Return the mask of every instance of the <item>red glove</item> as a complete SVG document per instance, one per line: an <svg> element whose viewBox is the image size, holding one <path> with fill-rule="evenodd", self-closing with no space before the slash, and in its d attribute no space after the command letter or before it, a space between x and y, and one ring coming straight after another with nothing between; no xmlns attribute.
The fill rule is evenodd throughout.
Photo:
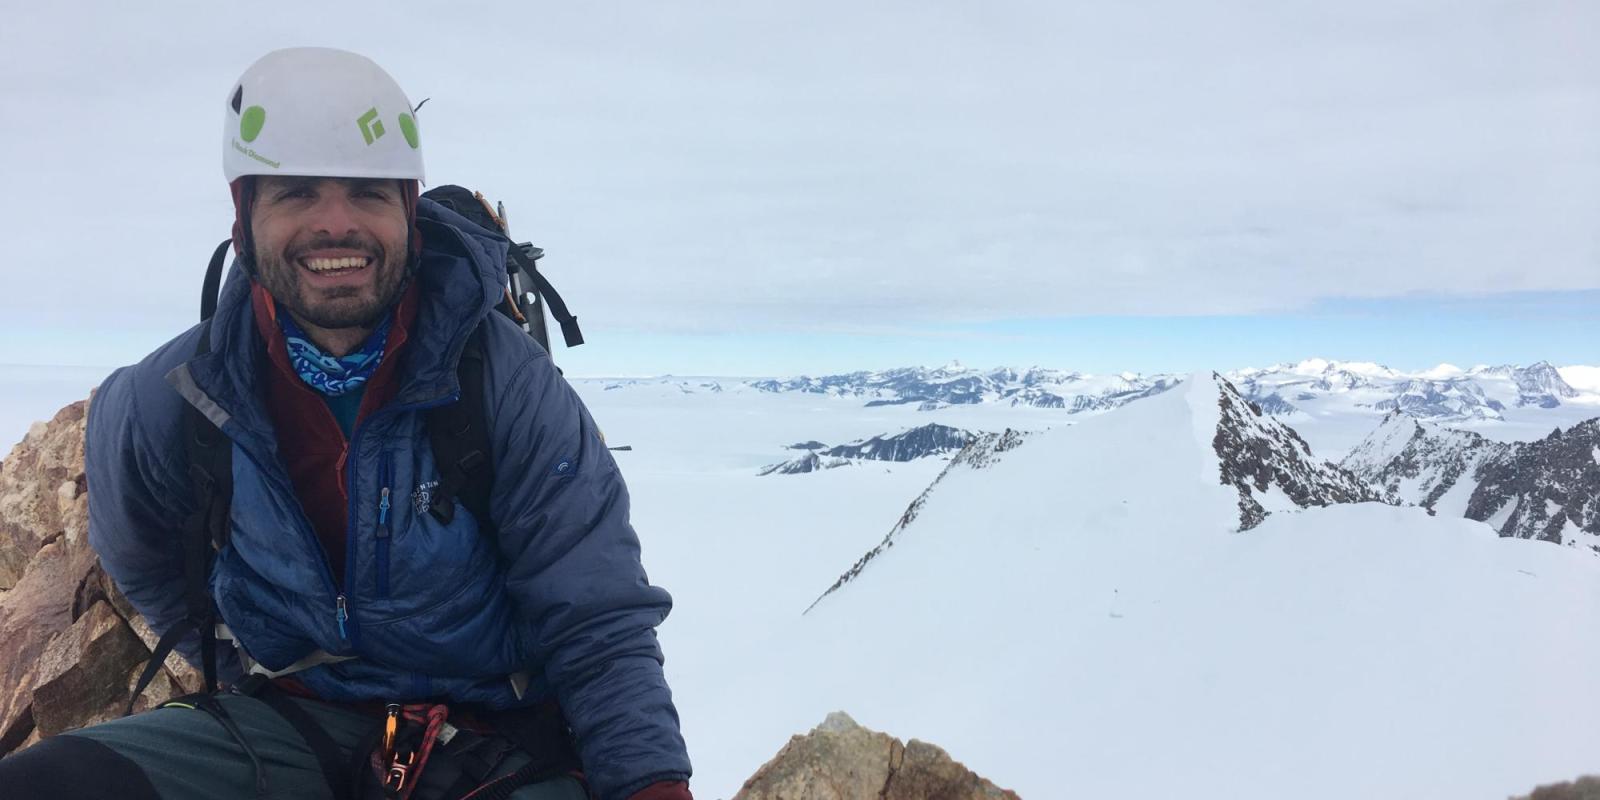
<svg viewBox="0 0 1600 800"><path fill-rule="evenodd" d="M628 800L693 800L687 782L681 781L666 782L662 781L650 785L632 795Z"/></svg>

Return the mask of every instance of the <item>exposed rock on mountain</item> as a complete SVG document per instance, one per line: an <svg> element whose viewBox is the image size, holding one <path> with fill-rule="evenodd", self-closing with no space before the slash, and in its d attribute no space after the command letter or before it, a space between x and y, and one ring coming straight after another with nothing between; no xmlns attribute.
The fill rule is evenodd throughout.
<svg viewBox="0 0 1600 800"><path fill-rule="evenodd" d="M998 787L967 769L938 747L915 739L905 744L890 736L861 727L844 712L834 712L807 735L793 737L773 759L759 769L734 796L734 800L984 800L1018 799L1018 795Z"/></svg>
<svg viewBox="0 0 1600 800"><path fill-rule="evenodd" d="M1247 530L1261 523L1272 511L1345 503L1383 500L1372 488L1347 471L1313 456L1309 445L1291 428L1267 415L1260 406L1246 399L1224 378L1214 373L1221 413L1213 440L1213 448L1220 463L1221 483L1235 487L1239 494L1240 530Z"/></svg>
<svg viewBox="0 0 1600 800"><path fill-rule="evenodd" d="M851 466L853 462L840 458L824 458L815 452L810 452L804 456L764 467L759 471L758 476L765 476L775 474L801 474L847 466Z"/></svg>
<svg viewBox="0 0 1600 800"><path fill-rule="evenodd" d="M1561 399L1577 397L1579 393L1562 378L1557 369L1546 361L1541 361L1533 365L1513 372L1512 378L1519 391L1517 406L1536 406L1544 408L1554 408L1561 405Z"/></svg>
<svg viewBox="0 0 1600 800"><path fill-rule="evenodd" d="M865 554L830 587L808 607L807 612L828 595L836 591L857 577L872 560L894 546L896 538L912 523L935 488L952 472L970 469L983 469L998 463L1001 455L1022 445L1031 434L1007 428L1003 433L984 433L959 451L934 480L908 507L896 524L879 544Z"/></svg>
<svg viewBox="0 0 1600 800"><path fill-rule="evenodd" d="M1364 481L1378 488L1394 502L1416 505L1452 516L1465 515L1467 501L1476 485L1478 472L1487 464L1496 462L1511 451L1511 445L1490 440L1478 434L1421 423L1399 411L1394 411L1385 417L1377 428L1342 460L1340 465Z"/></svg>
<svg viewBox="0 0 1600 800"><path fill-rule="evenodd" d="M1459 378L1447 380L1411 380L1400 386L1395 397L1372 404L1373 408L1380 411L1399 410L1410 416L1422 419L1442 419L1455 420L1482 419L1499 420L1505 407L1501 402L1487 396L1481 387L1469 379Z"/></svg>
<svg viewBox="0 0 1600 800"><path fill-rule="evenodd" d="M0 755L45 736L112 718L120 713L157 637L132 610L100 568L87 542L87 501L82 450L87 403L77 402L61 410L48 424L36 425L0 466L0 559L5 563L5 588L0 594ZM199 687L198 674L175 654L165 662L166 672L147 690L136 709Z"/></svg>
<svg viewBox="0 0 1600 800"><path fill-rule="evenodd" d="M1490 523L1503 536L1530 539L1590 548L1600 554L1600 417L1576 425L1563 432L1558 429L1542 440L1520 444L1502 458L1486 463L1479 473L1479 482L1466 507L1466 517Z"/></svg>
<svg viewBox="0 0 1600 800"><path fill-rule="evenodd" d="M1490 441L1475 433L1439 428L1392 414L1341 462L1354 474L1401 502L1422 506L1434 512L1488 522L1502 536L1533 539L1600 550L1600 417L1553 433L1540 441L1513 444Z"/></svg>
<svg viewBox="0 0 1600 800"><path fill-rule="evenodd" d="M976 438L974 434L964 430L939 424L930 423L892 436L875 436L867 440L825 449L822 454L835 457L903 462L959 450Z"/></svg>
<svg viewBox="0 0 1600 800"><path fill-rule="evenodd" d="M796 474L849 465L852 460L869 460L906 462L925 457L957 451L972 441L976 435L964 430L934 423L930 423L892 436L879 436L829 448L824 443L812 441L792 446L788 449L806 449L811 451L806 455L763 468L759 474Z"/></svg>

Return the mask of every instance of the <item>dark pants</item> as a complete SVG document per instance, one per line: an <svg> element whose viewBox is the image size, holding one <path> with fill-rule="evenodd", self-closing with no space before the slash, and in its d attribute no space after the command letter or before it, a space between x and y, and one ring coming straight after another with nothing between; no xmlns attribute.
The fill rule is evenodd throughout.
<svg viewBox="0 0 1600 800"><path fill-rule="evenodd" d="M78 800L113 798L120 800L208 800L245 798L335 798L325 773L329 759L320 760L304 737L277 711L259 698L223 693L214 698L259 760L259 769L241 745L213 714L197 709L169 706L53 737L0 761L0 797L17 799ZM491 777L510 774L530 762L529 756L494 739L462 734L447 744L436 745L413 796L414 800L436 800L457 789L470 752L481 759L486 749L495 752ZM370 714L319 701L283 697L316 722L338 748L337 765L356 765L355 748L369 746L379 721ZM588 795L580 783L568 776L520 788L509 796L515 800L585 800ZM364 797L382 797L375 789Z"/></svg>

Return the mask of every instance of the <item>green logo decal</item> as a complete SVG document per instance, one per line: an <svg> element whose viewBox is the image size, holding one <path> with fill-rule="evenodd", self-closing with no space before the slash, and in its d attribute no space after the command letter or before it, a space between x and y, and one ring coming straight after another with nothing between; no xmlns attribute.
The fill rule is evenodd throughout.
<svg viewBox="0 0 1600 800"><path fill-rule="evenodd" d="M402 113L398 119L400 128L405 139L412 149L417 149L419 146L419 133L414 118L409 114Z"/></svg>
<svg viewBox="0 0 1600 800"><path fill-rule="evenodd" d="M265 122L266 112L261 106L251 106L242 113L240 124L240 136L246 142L253 142L259 134Z"/></svg>
<svg viewBox="0 0 1600 800"><path fill-rule="evenodd" d="M358 125L365 140L366 144L370 145L377 139L382 137L385 132L383 125L378 119L378 112L375 107L370 109L357 120Z"/></svg>

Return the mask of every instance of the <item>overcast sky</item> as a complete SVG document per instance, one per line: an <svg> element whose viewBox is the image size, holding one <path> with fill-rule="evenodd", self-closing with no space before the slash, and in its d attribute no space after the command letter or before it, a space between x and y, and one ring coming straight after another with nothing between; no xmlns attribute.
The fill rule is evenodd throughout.
<svg viewBox="0 0 1600 800"><path fill-rule="evenodd" d="M1151 2L504 3L12 4L0 32L1 362L109 364L131 362L193 321L206 258L232 219L221 167L223 103L237 76L265 51L293 45L337 46L372 56L417 101L429 181L468 184L507 204L514 235L547 248L547 272L580 316L591 344L556 357L576 374L786 374L962 361L1096 370L1229 368L1316 355L1422 367L1439 361L1600 363L1600 2Z"/></svg>

